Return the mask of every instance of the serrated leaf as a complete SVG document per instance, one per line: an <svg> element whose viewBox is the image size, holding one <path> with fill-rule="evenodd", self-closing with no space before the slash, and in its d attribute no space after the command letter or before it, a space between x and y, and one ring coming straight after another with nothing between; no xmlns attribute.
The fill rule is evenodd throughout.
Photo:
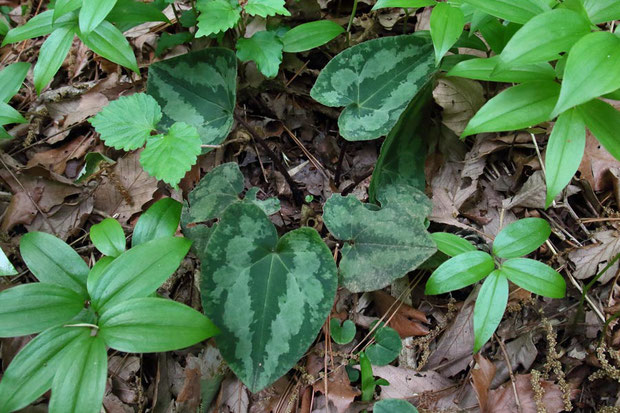
<svg viewBox="0 0 620 413"><path fill-rule="evenodd" d="M545 157L546 183L547 193L545 206L548 207L559 193L568 185L578 169L584 153L586 140L585 125L576 108L562 113L558 118L554 126L548 141Z"/></svg>
<svg viewBox="0 0 620 413"><path fill-rule="evenodd" d="M30 270L40 282L45 283L54 284L71 289L86 297L86 284L89 268L80 256L67 244L53 235L41 232L31 232L24 235L20 241L20 251L22 258Z"/></svg>
<svg viewBox="0 0 620 413"><path fill-rule="evenodd" d="M539 295L552 298L562 298L565 296L566 286L564 279L559 273L547 265L536 260L524 258L516 258L505 261L499 270L512 282L522 288Z"/></svg>
<svg viewBox="0 0 620 413"><path fill-rule="evenodd" d="M15 123L26 123L29 121L23 117L18 111L9 105L3 102L0 102L0 125L5 125Z"/></svg>
<svg viewBox="0 0 620 413"><path fill-rule="evenodd" d="M186 305L167 299L148 297L150 298L136 298L121 302L103 312L99 321L99 334L108 346L120 351L142 353L170 351L188 347L218 333L218 329L212 322L199 312Z"/></svg>
<svg viewBox="0 0 620 413"><path fill-rule="evenodd" d="M115 5L117 0L83 0L79 15L79 29L84 34L88 34L100 25Z"/></svg>
<svg viewBox="0 0 620 413"><path fill-rule="evenodd" d="M20 89L30 67L30 64L25 62L18 62L6 66L0 72L0 84L4 86L0 90L0 102L8 103L11 99Z"/></svg>
<svg viewBox="0 0 620 413"><path fill-rule="evenodd" d="M338 344L342 345L347 344L351 342L355 336L356 332L356 327L354 323L350 320L345 320L341 326L341 321L336 318L332 318L329 325L330 327L330 333L332 340Z"/></svg>
<svg viewBox="0 0 620 413"><path fill-rule="evenodd" d="M432 10L430 18L430 31L433 42L435 53L435 60L438 65L445 54L456 42L462 34L465 21L464 15L460 8L454 7L447 3L438 3Z"/></svg>
<svg viewBox="0 0 620 413"><path fill-rule="evenodd" d="M583 0L584 7L586 10L592 22L597 25L606 22L620 19L620 3L616 0Z"/></svg>
<svg viewBox="0 0 620 413"><path fill-rule="evenodd" d="M559 99L553 111L553 117L570 108L589 101L594 98L614 91L620 88L620 47L620 37L608 32L595 32L582 37L571 49L568 55Z"/></svg>
<svg viewBox="0 0 620 413"><path fill-rule="evenodd" d="M53 16L53 21L56 21L60 17L68 13L78 9L82 6L82 0L56 0L54 5Z"/></svg>
<svg viewBox="0 0 620 413"><path fill-rule="evenodd" d="M337 288L337 269L330 251L314 228L305 227L289 232L279 239L274 225L258 206L247 203L235 203L226 209L211 237L210 245L202 261L202 282L201 289L205 314L223 331L217 338L218 347L230 367L252 392L257 392L274 382L295 365L315 339L331 309Z"/></svg>
<svg viewBox="0 0 620 413"><path fill-rule="evenodd" d="M311 92L311 96L320 103L333 107L346 106L338 121L340 134L349 141L375 139L389 133L413 97L434 76L435 68L432 42L426 37L419 35L406 35L371 40L345 50L332 59L321 72Z"/></svg>
<svg viewBox="0 0 620 413"><path fill-rule="evenodd" d="M140 75L135 55L129 43L120 30L107 21L103 21L92 31L88 33L78 33L79 37L85 45L98 55L112 62L125 67Z"/></svg>
<svg viewBox="0 0 620 413"><path fill-rule="evenodd" d="M385 399L379 401L374 404L373 409L373 413L418 413L418 411L412 404L405 400L399 399Z"/></svg>
<svg viewBox="0 0 620 413"><path fill-rule="evenodd" d="M207 36L225 31L235 26L240 19L242 10L237 0L197 0L196 7L200 13L198 16L196 37Z"/></svg>
<svg viewBox="0 0 620 413"><path fill-rule="evenodd" d="M494 270L495 266L493 259L489 254L481 251L472 251L457 255L440 265L432 274L426 284L425 290L425 294L430 295L435 295L457 290L475 283L485 277Z"/></svg>
<svg viewBox="0 0 620 413"><path fill-rule="evenodd" d="M560 85L551 81L533 81L514 86L505 90L487 102L470 121L461 136L464 137L484 132L512 131L534 126L552 118L551 113L557 101L560 91Z"/></svg>
<svg viewBox="0 0 620 413"><path fill-rule="evenodd" d="M252 16L257 15L264 18L271 16L279 15L290 16L290 12L285 8L285 0L248 0L244 8L245 12Z"/></svg>
<svg viewBox="0 0 620 413"><path fill-rule="evenodd" d="M375 211L352 195L345 197L335 194L325 203L323 218L325 225L336 239L343 241L339 269L342 285L353 292L372 291L383 288L416 268L435 253L436 248L423 222L431 208L430 201L422 192L412 187L399 185L381 188L377 198L383 207Z"/></svg>
<svg viewBox="0 0 620 413"><path fill-rule="evenodd" d="M551 9L547 2L532 0L521 0L517 1L511 0L463 0L463 2L472 6L479 10L496 17L516 23L524 24L535 16Z"/></svg>
<svg viewBox="0 0 620 413"><path fill-rule="evenodd" d="M343 27L333 21L327 20L319 20L313 22L305 23L295 27L284 34L282 38L284 52L293 53L306 51L326 44L345 31Z"/></svg>
<svg viewBox="0 0 620 413"><path fill-rule="evenodd" d="M36 65L33 72L35 88L40 95L44 87L48 85L61 66L67 55L71 47L75 35L75 31L72 27L58 28L47 38L41 47Z"/></svg>
<svg viewBox="0 0 620 413"><path fill-rule="evenodd" d="M504 258L514 258L526 255L536 250L547 240L551 233L551 229L549 224L546 220L539 218L524 218L510 224L501 230L496 237L493 243L493 253L499 257Z"/></svg>
<svg viewBox="0 0 620 413"><path fill-rule="evenodd" d="M475 304L473 317L474 331L474 353L478 352L482 347L491 337L497 328L503 317L508 300L509 290L508 280L503 272L495 270L486 278L478 294Z"/></svg>
<svg viewBox="0 0 620 413"><path fill-rule="evenodd" d="M90 123L101 136L101 140L108 146L129 151L142 147L150 136L152 131L156 130L158 124L162 118L161 108L154 98L144 93L137 93L129 96L123 96L107 105L94 117L90 119Z"/></svg>
<svg viewBox="0 0 620 413"><path fill-rule="evenodd" d="M402 348L402 342L398 332L389 327L381 327L376 330L373 336L375 342L369 346L365 351L365 353L372 365L380 366L384 366L395 360L398 356Z"/></svg>
<svg viewBox="0 0 620 413"><path fill-rule="evenodd" d="M609 104L598 99L595 99L577 107L578 112L591 132L612 156L620 161L620 143L618 140L618 132L620 129L620 111Z"/></svg>
<svg viewBox="0 0 620 413"><path fill-rule="evenodd" d="M271 78L277 75L282 58L282 54L283 46L282 41L276 32L272 31L261 31L256 33L250 38L240 38L237 42L236 48L237 50L237 57L244 62L250 61L254 61L259 69L266 77Z"/></svg>
<svg viewBox="0 0 620 413"><path fill-rule="evenodd" d="M163 198L155 203L142 214L135 225L132 237L132 247L156 239L173 236L178 228L181 215L182 207L181 203L171 198Z"/></svg>
<svg viewBox="0 0 620 413"><path fill-rule="evenodd" d="M478 80L513 83L518 83L541 80L554 80L556 76L554 69L550 64L546 63L531 64L520 67L513 67L498 73L494 73L495 68L499 62L499 56L495 56L488 58L476 58L467 60L460 62L447 73L447 76L455 76Z"/></svg>
<svg viewBox="0 0 620 413"><path fill-rule="evenodd" d="M204 145L217 145L224 141L232 127L236 96L237 59L231 50L220 48L210 48L152 64L149 69L147 93L155 98L162 108L163 114L162 125L169 128L176 122L183 122L195 127L198 131Z"/></svg>
<svg viewBox="0 0 620 413"><path fill-rule="evenodd" d="M151 175L175 187L196 162L198 156L201 152L201 143L200 136L196 128L181 122L178 122L173 124L165 135L160 135L149 137L147 141L146 147L141 153L140 158L140 162L145 170Z"/></svg>
<svg viewBox="0 0 620 413"><path fill-rule="evenodd" d="M85 302L84 298L74 291L54 284L32 283L15 286L0 292L0 337L12 337L38 333L46 329L60 324L69 320L75 316L84 308Z"/></svg>
<svg viewBox="0 0 620 413"><path fill-rule="evenodd" d="M384 8L418 8L436 5L438 3L434 0L378 0L372 9L373 11Z"/></svg>
<svg viewBox="0 0 620 413"><path fill-rule="evenodd" d="M28 20L26 24L14 28L9 31L3 41L2 46L9 44L36 37L48 35L56 29L66 27L73 27L77 26L77 13L69 13L62 16L53 22L53 10L49 10L39 14Z"/></svg>
<svg viewBox="0 0 620 413"><path fill-rule="evenodd" d="M106 218L98 224L94 225L90 228L90 239L98 250L105 255L113 257L117 257L125 251L126 243L124 231L121 225L116 219L110 218Z"/></svg>
<svg viewBox="0 0 620 413"><path fill-rule="evenodd" d="M7 276L16 275L17 273L16 269L15 268L6 255L2 249L0 249L0 276Z"/></svg>
<svg viewBox="0 0 620 413"><path fill-rule="evenodd" d="M52 394L49 405L49 412L76 413L99 413L101 409L106 385L108 364L106 347L104 341L98 336L80 336L73 345L71 351L63 357L58 367L58 371L52 383Z"/></svg>
<svg viewBox="0 0 620 413"><path fill-rule="evenodd" d="M454 234L442 232L438 232L431 234L431 235L437 246L437 249L443 253L451 257L464 253L472 251L476 251L476 247L468 241Z"/></svg>

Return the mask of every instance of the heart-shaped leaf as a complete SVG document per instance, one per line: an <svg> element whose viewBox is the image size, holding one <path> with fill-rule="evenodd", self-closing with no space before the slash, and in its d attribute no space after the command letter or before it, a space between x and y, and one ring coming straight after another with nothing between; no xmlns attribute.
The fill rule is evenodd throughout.
<svg viewBox="0 0 620 413"><path fill-rule="evenodd" d="M502 229L496 237L493 243L493 253L502 258L514 258L526 255L534 251L543 243L547 240L551 233L551 228L546 220L539 218L525 218L514 222Z"/></svg>
<svg viewBox="0 0 620 413"><path fill-rule="evenodd" d="M321 72L311 92L311 96L320 103L333 107L346 106L338 121L340 133L344 138L351 141L376 139L389 133L411 100L419 90L435 73L435 67L433 45L426 35L404 35L370 40L345 50L332 59Z"/></svg>
<svg viewBox="0 0 620 413"><path fill-rule="evenodd" d="M331 309L337 288L337 269L330 251L314 229L305 227L289 232L279 239L276 229L267 216L259 207L250 203L235 203L227 208L213 233L206 253L202 260L202 295L204 312L223 331L216 339L219 349L233 371L254 393L271 384L288 371L303 355L314 340Z"/></svg>
<svg viewBox="0 0 620 413"><path fill-rule="evenodd" d="M383 366L389 364L397 358L402 348L402 341L397 331L389 327L379 327L373 335L375 342L368 347L365 352L372 365Z"/></svg>
<svg viewBox="0 0 620 413"><path fill-rule="evenodd" d="M373 205L365 205L353 196L342 197L336 193L325 203L323 219L329 231L338 239L344 241L339 269L342 285L353 292L372 291L380 289L418 267L436 251L436 247L425 226L424 221L431 208L430 201L422 192L412 187L394 185L383 189L378 195L378 199L382 206L379 210Z"/></svg>
<svg viewBox="0 0 620 413"><path fill-rule="evenodd" d="M336 318L330 319L330 334L333 341L340 345L347 344L352 341L355 336L356 332L356 327L354 323L350 320L346 320L341 324L340 320Z"/></svg>

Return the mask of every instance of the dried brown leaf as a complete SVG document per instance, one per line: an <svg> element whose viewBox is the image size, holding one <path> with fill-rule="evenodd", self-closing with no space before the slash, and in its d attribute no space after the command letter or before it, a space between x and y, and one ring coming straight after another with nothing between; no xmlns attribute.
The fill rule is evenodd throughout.
<svg viewBox="0 0 620 413"><path fill-rule="evenodd" d="M376 291L372 293L373 300L380 315L390 320L388 325L397 331L402 338L427 335L430 330L419 322L428 323L426 315L420 311L413 308L405 303L399 302L393 297L382 291Z"/></svg>
<svg viewBox="0 0 620 413"><path fill-rule="evenodd" d="M482 413L486 413L489 411L488 404L488 393L496 371L495 365L487 359L479 354L475 354L474 357L476 364L471 373L471 377L473 388L476 394L479 404Z"/></svg>
<svg viewBox="0 0 620 413"><path fill-rule="evenodd" d="M620 167L620 162L613 157L594 137L588 130L586 137L586 145L584 155L578 170L581 174L581 177L587 180L595 191L603 191L612 187L612 181L608 172L610 168L615 168Z"/></svg>
<svg viewBox="0 0 620 413"><path fill-rule="evenodd" d="M345 413L356 397L360 395L360 391L351 385L347 374L345 368L339 368L329 375L328 378L327 388L328 394L326 395L328 400L336 409L338 413ZM325 384L323 380L319 380L313 384L313 389L325 395Z"/></svg>
<svg viewBox="0 0 620 413"><path fill-rule="evenodd" d="M597 243L579 248L569 253L568 256L570 260L575 266L574 277L578 279L586 279L595 275L605 267L608 262L617 254L620 253L620 236L615 230L609 230L594 234L594 239ZM598 281L603 284L609 281L615 275L618 270L618 263L616 263L604 273Z"/></svg>
<svg viewBox="0 0 620 413"><path fill-rule="evenodd" d="M453 77L439 79L436 87L433 91L433 96L437 104L443 108L442 117L442 123L452 130L458 135L461 135L467 124L474 115L485 103L484 92L481 84L477 81L469 79Z"/></svg>
<svg viewBox="0 0 620 413"><path fill-rule="evenodd" d="M517 412L518 410L516 402L515 393L511 382L507 382L499 388L494 390L489 391L488 400L489 413L494 413ZM530 382L531 374L524 375L515 375L515 381L516 391L518 395L522 413L537 413L538 410L534 398L534 391ZM558 386L552 382L546 381L540 383L545 392L542 400L547 412L560 412L564 411L564 406L562 396L562 392Z"/></svg>

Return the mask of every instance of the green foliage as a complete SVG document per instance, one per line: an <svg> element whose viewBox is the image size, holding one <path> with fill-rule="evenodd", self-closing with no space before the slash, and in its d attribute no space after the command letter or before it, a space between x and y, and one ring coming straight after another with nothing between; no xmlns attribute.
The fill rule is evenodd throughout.
<svg viewBox="0 0 620 413"><path fill-rule="evenodd" d="M373 413L418 413L418 411L412 404L405 400L399 399L385 399L379 401L374 404L373 409Z"/></svg>
<svg viewBox="0 0 620 413"><path fill-rule="evenodd" d="M96 29L103 21L116 4L117 0L83 0L79 13L79 30L86 35Z"/></svg>
<svg viewBox="0 0 620 413"><path fill-rule="evenodd" d="M493 243L493 252L497 257L504 258L514 258L526 255L534 251L547 240L551 233L551 228L546 220L538 218L525 218L514 222L504 228L496 237Z"/></svg>
<svg viewBox="0 0 620 413"><path fill-rule="evenodd" d="M285 16L289 16L291 15L285 7L285 0L248 0L245 5L244 9L246 13L252 16L259 16L265 18L269 16L281 15Z"/></svg>
<svg viewBox="0 0 620 413"><path fill-rule="evenodd" d="M302 24L286 32L282 38L283 47L283 51L290 53L301 52L313 49L329 42L345 31L343 27L332 21L328 20L320 20Z"/></svg>
<svg viewBox="0 0 620 413"><path fill-rule="evenodd" d="M118 0L115 5L106 18L110 22L115 24L122 32L140 24L148 22L161 22L170 23L166 16L152 3L146 3L136 0Z"/></svg>
<svg viewBox="0 0 620 413"><path fill-rule="evenodd" d="M332 340L338 344L342 345L350 343L354 339L356 332L356 327L354 323L350 320L346 320L341 324L340 320L336 318L332 318L329 325L330 327L330 333Z"/></svg>
<svg viewBox="0 0 620 413"><path fill-rule="evenodd" d="M279 35L274 31L259 31L249 38L240 38L237 42L237 57L243 61L254 61L259 69L266 77L271 78L277 75L282 58L283 44Z"/></svg>
<svg viewBox="0 0 620 413"><path fill-rule="evenodd" d="M18 273L17 272L13 265L8 258L2 249L0 249L0 276L8 276L15 275Z"/></svg>
<svg viewBox="0 0 620 413"><path fill-rule="evenodd" d="M620 129L620 111L604 101L595 99L577 107L579 114L588 128L597 139L605 148L611 154L617 159L620 159L620 144L617 138L617 134Z"/></svg>
<svg viewBox="0 0 620 413"><path fill-rule="evenodd" d="M72 45L76 30L72 27L63 27L55 30L45 41L41 47L39 54L38 61L34 69L34 82L36 90L40 94L44 87L49 84L61 66Z"/></svg>
<svg viewBox="0 0 620 413"><path fill-rule="evenodd" d="M619 20L620 18L620 4L615 0L583 0L583 4L593 24L598 24L610 21Z"/></svg>
<svg viewBox="0 0 620 413"><path fill-rule="evenodd" d="M479 351L486 342L491 338L502 318L508 301L509 289L508 281L504 272L495 270L488 275L483 283L478 295L474 309L474 329L475 333L474 346L474 352Z"/></svg>
<svg viewBox="0 0 620 413"><path fill-rule="evenodd" d="M12 123L26 123L27 121L18 111L11 107L8 103L11 99L19 90L25 78L30 67L30 64L23 62L18 62L7 66L0 71L0 84L4 86L0 90L0 132L2 132L0 139L9 139L12 137L4 130L3 126Z"/></svg>
<svg viewBox="0 0 620 413"><path fill-rule="evenodd" d="M373 11L384 8L417 8L429 6L438 4L435 0L378 0L372 9Z"/></svg>
<svg viewBox="0 0 620 413"><path fill-rule="evenodd" d="M164 198L154 203L145 213L140 216L134 228L132 239L132 247L142 244L148 241L173 236L178 228L181 215L182 207L181 203L171 198Z"/></svg>
<svg viewBox="0 0 620 413"><path fill-rule="evenodd" d="M340 133L346 140L369 140L378 138L389 133L415 94L431 79L435 72L432 43L425 36L415 35L406 35L370 40L345 50L332 59L321 72L311 92L313 98L324 105L333 107L346 106L338 121Z"/></svg>
<svg viewBox="0 0 620 413"><path fill-rule="evenodd" d="M430 18L430 31L435 52L435 60L438 65L445 54L457 41L463 32L464 20L464 15L460 8L452 6L447 3L438 3L433 9Z"/></svg>
<svg viewBox="0 0 620 413"><path fill-rule="evenodd" d="M113 160L98 152L90 152L85 155L85 162L83 167L75 181L75 183L79 183L83 182L87 180L100 171L102 166L107 164L110 165L115 163Z"/></svg>
<svg viewBox="0 0 620 413"><path fill-rule="evenodd" d="M485 0L463 0L463 3L468 4L485 13L508 21L520 24L524 24L537 15L549 10L551 10L547 2L536 0L521 0L517 2L512 0L495 0L491 1Z"/></svg>
<svg viewBox="0 0 620 413"><path fill-rule="evenodd" d="M129 43L125 38L121 31L112 24L105 20L92 31L87 34L82 33L78 33L80 40L95 53L115 63L128 68L138 74L139 72L136 59L132 49Z"/></svg>
<svg viewBox="0 0 620 413"><path fill-rule="evenodd" d="M117 220L111 218L107 218L98 224L92 226L90 230L90 236L91 240L97 249L103 254L112 257L117 257L125 251L126 242L123 228Z"/></svg>
<svg viewBox="0 0 620 413"><path fill-rule="evenodd" d="M454 234L441 232L431 234L431 237L436 244L439 251L451 257L457 256L457 255L472 251L476 251L476 247L468 241Z"/></svg>
<svg viewBox="0 0 620 413"><path fill-rule="evenodd" d="M207 36L219 33L232 28L237 24L241 17L242 9L237 0L197 0L196 7L200 13L198 17L198 30L195 37Z"/></svg>
<svg viewBox="0 0 620 413"><path fill-rule="evenodd" d="M372 365L383 366L393 362L398 356L402 348L402 342L398 333L390 327L383 326L378 328L377 328L373 335L374 343L369 346L365 351L365 353Z"/></svg>

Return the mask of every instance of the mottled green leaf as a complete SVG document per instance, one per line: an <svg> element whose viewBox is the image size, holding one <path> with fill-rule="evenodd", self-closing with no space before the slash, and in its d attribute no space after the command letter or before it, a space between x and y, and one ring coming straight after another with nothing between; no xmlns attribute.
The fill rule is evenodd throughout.
<svg viewBox="0 0 620 413"><path fill-rule="evenodd" d="M430 31L433 42L435 53L435 61L438 64L445 54L456 42L462 34L465 21L463 13L460 8L451 5L447 3L438 3L433 9L430 18Z"/></svg>
<svg viewBox="0 0 620 413"><path fill-rule="evenodd" d="M178 228L183 204L171 198L163 198L156 202L142 214L135 225L132 237L132 246L136 246L155 239L173 236Z"/></svg>
<svg viewBox="0 0 620 413"><path fill-rule="evenodd" d="M201 51L194 52L153 64L149 67L149 74L147 92L159 102L163 112L162 124L169 128L176 122L183 122L197 129L203 144L208 145L220 144L227 136L232 126L236 97L237 59L231 50L220 48L209 48Z"/></svg>
<svg viewBox="0 0 620 413"><path fill-rule="evenodd" d="M425 227L424 221L431 208L430 202L424 193L412 187L399 185L379 188L378 199L382 206L378 209L362 203L352 195L345 197L335 194L325 203L323 219L328 229L336 239L343 241L339 269L342 285L353 292L370 291L381 289L418 267L436 251L436 247Z"/></svg>
<svg viewBox="0 0 620 413"><path fill-rule="evenodd" d="M425 35L404 35L371 40L347 49L331 60L321 72L311 92L311 96L320 103L333 107L346 106L338 121L340 134L349 141L375 139L389 133L411 100L422 87L431 79L435 72L434 56L432 42Z"/></svg>
<svg viewBox="0 0 620 413"><path fill-rule="evenodd" d="M0 276L7 276L16 275L17 273L16 269L15 268L6 255L2 249L0 249Z"/></svg>
<svg viewBox="0 0 620 413"><path fill-rule="evenodd" d="M77 13L69 13L62 16L53 23L53 10L48 10L37 15L28 20L24 25L13 28L7 34L2 43L2 46L9 44L36 37L48 35L58 28L69 27L77 27Z"/></svg>
<svg viewBox="0 0 620 413"><path fill-rule="evenodd" d="M463 0L464 3L469 4L479 10L496 17L516 23L523 24L535 16L551 9L547 2L536 0L521 0L517 1L511 0Z"/></svg>
<svg viewBox="0 0 620 413"><path fill-rule="evenodd" d="M0 89L0 102L8 103L11 99L19 91L31 65L25 62L18 62L5 66L0 72L0 84L3 86Z"/></svg>
<svg viewBox="0 0 620 413"><path fill-rule="evenodd" d="M385 399L379 401L374 404L373 409L373 413L418 413L418 411L412 404L405 400L399 399Z"/></svg>
<svg viewBox="0 0 620 413"><path fill-rule="evenodd" d="M29 121L23 117L18 111L9 105L3 102L0 102L0 125L5 125L15 123L26 123Z"/></svg>
<svg viewBox="0 0 620 413"><path fill-rule="evenodd" d="M327 43L345 31L343 27L336 23L330 20L320 20L312 22L306 23L295 27L284 34L282 38L283 46L283 51L290 53L307 51Z"/></svg>
<svg viewBox="0 0 620 413"><path fill-rule="evenodd" d="M499 270L512 282L520 287L536 294L552 298L562 298L565 296L566 286L564 279L559 273L547 265L539 261L525 258L516 258L505 261Z"/></svg>
<svg viewBox="0 0 620 413"><path fill-rule="evenodd" d="M98 224L94 225L90 228L90 239L98 250L105 255L113 257L117 257L125 251L126 241L123 228L117 220L112 218L106 218Z"/></svg>
<svg viewBox="0 0 620 413"><path fill-rule="evenodd" d="M33 72L35 86L37 93L41 93L42 89L49 84L61 66L67 55L71 47L75 35L75 31L72 27L58 28L47 38L41 47L36 65Z"/></svg>
<svg viewBox="0 0 620 413"><path fill-rule="evenodd" d="M499 61L499 56L494 56L489 58L476 58L467 60L460 62L447 73L447 76L455 76L478 80L513 83L518 83L541 80L554 80L556 76L554 69L549 63L539 63L526 65L519 67L512 67L497 73L493 72Z"/></svg>
<svg viewBox="0 0 620 413"><path fill-rule="evenodd" d="M434 5L438 3L434 0L378 0L372 9L373 11L384 8L419 8Z"/></svg>
<svg viewBox="0 0 620 413"><path fill-rule="evenodd" d="M616 0L583 0L584 7L588 14L592 23L597 24L620 19L620 3Z"/></svg>
<svg viewBox="0 0 620 413"><path fill-rule="evenodd" d="M341 326L341 321L335 317L330 320L330 333L332 340L338 344L342 345L347 344L351 342L355 336L356 332L356 327L354 323L350 320L345 320Z"/></svg>
<svg viewBox="0 0 620 413"><path fill-rule="evenodd" d="M489 254L481 251L472 251L457 255L440 265L432 274L426 284L425 294L432 295L441 294L459 289L473 284L487 276L495 267L493 259Z"/></svg>
<svg viewBox="0 0 620 413"><path fill-rule="evenodd" d="M508 281L502 272L495 270L485 279L479 292L475 303L473 319L475 340L474 341L474 352L478 352L482 347L491 337L497 328L503 317L506 306L508 301L509 289Z"/></svg>
<svg viewBox="0 0 620 413"><path fill-rule="evenodd" d="M381 366L387 365L397 358L402 348L402 342L398 332L389 327L380 327L375 332L373 336L375 342L368 347L365 352L372 365Z"/></svg>
<svg viewBox="0 0 620 413"><path fill-rule="evenodd" d="M282 58L283 42L275 31L261 31L256 33L250 38L240 38L237 42L236 48L237 50L237 57L244 62L250 61L254 61L261 72L267 77L271 78L277 75Z"/></svg>
<svg viewBox="0 0 620 413"><path fill-rule="evenodd" d="M252 16L256 15L265 18L271 16L279 15L290 16L290 12L285 8L285 0L248 0L244 7L245 12Z"/></svg>
<svg viewBox="0 0 620 413"><path fill-rule="evenodd" d="M85 45L98 55L112 62L128 68L138 74L140 74L135 55L129 43L120 30L107 21L104 21L92 31L88 33L78 33L79 37Z"/></svg>
<svg viewBox="0 0 620 413"><path fill-rule="evenodd" d="M242 9L237 0L197 0L196 7L200 13L198 17L196 37L207 36L228 30L236 25L240 18Z"/></svg>
<svg viewBox="0 0 620 413"><path fill-rule="evenodd" d="M223 332L216 340L220 351L230 367L252 392L256 392L271 384L287 372L302 357L314 340L331 309L337 288L337 269L330 251L314 229L306 227L289 232L279 239L276 229L267 216L259 207L250 203L235 203L227 208L211 237L211 241L202 262L202 283L201 288L204 312Z"/></svg>
<svg viewBox="0 0 620 413"><path fill-rule="evenodd" d="M618 139L618 131L620 131L620 111L611 105L598 99L595 99L582 105L578 106L577 110L590 131L612 156L620 161L620 142Z"/></svg>
<svg viewBox="0 0 620 413"><path fill-rule="evenodd" d="M79 15L79 29L83 34L87 34L94 30L102 23L108 14L113 8L115 5L117 0L83 0Z"/></svg>
<svg viewBox="0 0 620 413"><path fill-rule="evenodd" d="M464 253L472 251L476 251L476 247L468 241L454 234L442 232L438 232L431 234L431 235L437 246L437 249L443 253L451 257Z"/></svg>
<svg viewBox="0 0 620 413"><path fill-rule="evenodd" d="M493 243L493 253L499 257L504 258L514 258L526 255L537 249L547 240L551 233L551 229L549 223L545 220L541 218L524 218L510 224L501 230L496 237Z"/></svg>

